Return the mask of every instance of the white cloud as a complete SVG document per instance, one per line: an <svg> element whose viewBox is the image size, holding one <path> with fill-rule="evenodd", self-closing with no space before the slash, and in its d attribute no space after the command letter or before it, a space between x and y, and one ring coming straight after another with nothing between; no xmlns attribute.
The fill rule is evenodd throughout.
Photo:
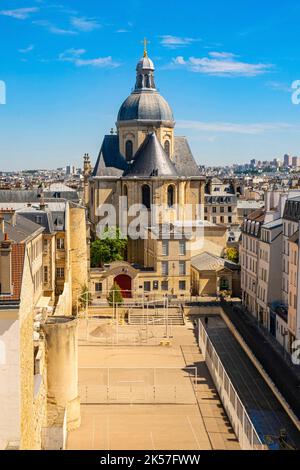
<svg viewBox="0 0 300 470"><path fill-rule="evenodd" d="M23 20L24 20L32 16L30 15L39 11L39 7L30 7L28 8L22 8L10 10L2 10L0 11L0 15L5 16L12 17L16 19Z"/></svg>
<svg viewBox="0 0 300 470"><path fill-rule="evenodd" d="M281 91L285 92L290 93L293 91L291 85L286 83L273 81L270 81L265 84L268 86L268 87L274 90Z"/></svg>
<svg viewBox="0 0 300 470"><path fill-rule="evenodd" d="M175 57L169 67L183 67L192 72L220 76L247 76L247 77L260 75L270 71L274 67L271 64L257 63L256 64L244 62L236 59L237 56L231 53L219 52L210 52L208 57L197 58L195 57L190 57L186 60L181 56Z"/></svg>
<svg viewBox="0 0 300 470"><path fill-rule="evenodd" d="M200 132L229 133L243 134L254 135L263 134L267 132L278 131L295 130L299 131L299 126L287 123L280 122L276 123L251 123L247 124L243 123L217 122L188 121L187 121L177 121L177 127L183 129L195 130Z"/></svg>
<svg viewBox="0 0 300 470"><path fill-rule="evenodd" d="M70 21L72 26L78 30L81 31L86 32L90 32L95 30L101 28L101 24L97 22L97 20L89 18L81 17L72 17Z"/></svg>
<svg viewBox="0 0 300 470"><path fill-rule="evenodd" d="M73 30L61 28L46 20L38 20L33 22L33 24L35 24L39 26L44 27L50 32L53 34L60 35L74 35L78 34L78 32Z"/></svg>
<svg viewBox="0 0 300 470"><path fill-rule="evenodd" d="M168 48L175 49L181 47L187 46L196 41L199 41L199 39L195 39L186 37L180 37L169 35L162 35L164 36L160 36L161 40L161 45Z"/></svg>
<svg viewBox="0 0 300 470"><path fill-rule="evenodd" d="M81 57L86 53L86 49L69 49L59 55L59 61L70 62L74 64L78 67L90 66L100 68L117 68L120 64L113 60L111 56L94 58L92 59L86 59Z"/></svg>
<svg viewBox="0 0 300 470"><path fill-rule="evenodd" d="M19 52L23 54L26 54L34 50L34 45L29 45L27 48L19 49Z"/></svg>

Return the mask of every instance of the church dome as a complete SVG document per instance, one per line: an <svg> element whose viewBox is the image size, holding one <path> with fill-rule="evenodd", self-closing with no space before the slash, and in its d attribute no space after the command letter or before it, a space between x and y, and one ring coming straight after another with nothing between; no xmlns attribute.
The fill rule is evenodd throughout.
<svg viewBox="0 0 300 470"><path fill-rule="evenodd" d="M154 76L155 67L152 61L148 56L145 49L144 57L140 59L136 67L136 82L134 90L129 97L125 100L120 109L118 115L118 122L123 121L137 120L146 121L165 121L173 123L174 121L173 114L171 108L167 102L158 92L155 85Z"/></svg>
<svg viewBox="0 0 300 470"><path fill-rule="evenodd" d="M155 121L174 121L172 110L166 100L157 92L133 92L124 102L119 110L118 121L138 120Z"/></svg>

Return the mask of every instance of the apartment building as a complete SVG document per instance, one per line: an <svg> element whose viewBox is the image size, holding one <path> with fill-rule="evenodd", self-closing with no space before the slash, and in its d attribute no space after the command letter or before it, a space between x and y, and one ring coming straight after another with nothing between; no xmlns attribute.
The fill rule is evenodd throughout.
<svg viewBox="0 0 300 470"><path fill-rule="evenodd" d="M282 301L284 305L288 308L289 302L289 259L290 261L289 252L290 245L289 240L295 233L298 229L298 226L300 218L300 196L289 198L286 202L285 207L283 215L283 233L282 256Z"/></svg>
<svg viewBox="0 0 300 470"><path fill-rule="evenodd" d="M292 345L294 341L300 339L300 268L299 243L299 233L300 223L298 230L290 237L289 242L289 284L288 307L288 319L289 341L289 349L292 350Z"/></svg>
<svg viewBox="0 0 300 470"><path fill-rule="evenodd" d="M268 304L276 298L280 301L281 268L278 253L281 249L282 237L282 221L281 219L282 209L285 199L282 193L278 191L272 191L265 194L265 209L261 209L253 212L244 220L242 227L242 236L240 248L241 270L241 283L243 303L252 315L256 317L259 322L268 329L270 322Z"/></svg>
<svg viewBox="0 0 300 470"><path fill-rule="evenodd" d="M42 253L43 249L42 238L44 229L11 210L1 210L0 215L0 352L0 444L2 448L40 449L42 428L45 424L46 402L46 381L43 366L43 349L39 341L34 342L34 310L42 297L43 287ZM36 358L39 353L40 368L36 368Z"/></svg>

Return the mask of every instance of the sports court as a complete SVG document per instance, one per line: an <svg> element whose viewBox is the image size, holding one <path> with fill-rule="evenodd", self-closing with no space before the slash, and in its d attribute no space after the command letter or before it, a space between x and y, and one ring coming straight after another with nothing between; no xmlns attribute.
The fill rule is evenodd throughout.
<svg viewBox="0 0 300 470"><path fill-rule="evenodd" d="M68 449L109 450L137 449L156 450L175 450L238 449L239 446L215 389L197 345L192 324L173 327L171 346L162 346L157 340L156 345L106 345L80 341L79 352L79 388L81 396L81 409L82 423L80 428L70 433L68 439ZM158 340L163 332L160 326L153 334Z"/></svg>

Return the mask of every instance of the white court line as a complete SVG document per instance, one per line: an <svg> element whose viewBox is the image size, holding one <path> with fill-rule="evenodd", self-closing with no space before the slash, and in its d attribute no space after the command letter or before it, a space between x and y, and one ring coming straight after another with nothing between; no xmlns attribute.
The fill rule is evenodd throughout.
<svg viewBox="0 0 300 470"><path fill-rule="evenodd" d="M201 449L198 439L192 424L190 420L189 416L186 416L188 422L193 435L196 442L199 450Z"/></svg>
<svg viewBox="0 0 300 470"><path fill-rule="evenodd" d="M150 431L150 435L152 444L152 448L153 446L152 450L155 451L156 449L154 441L154 439L152 431Z"/></svg>

